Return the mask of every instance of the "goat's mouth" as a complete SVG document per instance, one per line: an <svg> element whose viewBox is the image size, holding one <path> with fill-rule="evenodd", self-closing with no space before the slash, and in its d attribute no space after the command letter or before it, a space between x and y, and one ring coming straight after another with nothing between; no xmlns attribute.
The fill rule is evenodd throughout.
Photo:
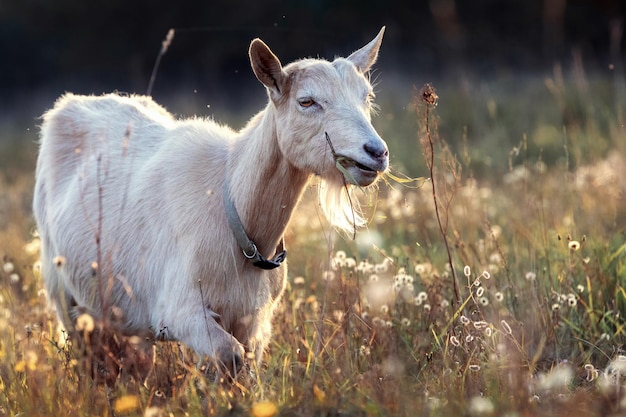
<svg viewBox="0 0 626 417"><path fill-rule="evenodd" d="M380 160L374 160L374 165L366 165L358 161L347 156L336 153L328 133L325 132L325 136L331 151L336 167L343 175L345 180L357 186L368 186L377 180L379 173L384 172L387 168L388 163L387 152L383 153L384 158L377 158Z"/></svg>
<svg viewBox="0 0 626 417"><path fill-rule="evenodd" d="M343 175L346 181L352 184L365 187L375 182L379 175L384 169L379 170L374 167L366 165L348 157L338 156L336 160L336 166Z"/></svg>
<svg viewBox="0 0 626 417"><path fill-rule="evenodd" d="M347 169L353 167L355 167L363 171L374 173L378 173L378 171L372 168L360 163L359 162L349 158L345 157L339 157L338 159L338 163L342 166Z"/></svg>

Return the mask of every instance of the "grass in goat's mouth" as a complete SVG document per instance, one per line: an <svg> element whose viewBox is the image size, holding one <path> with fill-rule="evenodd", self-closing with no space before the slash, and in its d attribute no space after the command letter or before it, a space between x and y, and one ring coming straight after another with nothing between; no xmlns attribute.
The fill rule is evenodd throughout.
<svg viewBox="0 0 626 417"><path fill-rule="evenodd" d="M338 157L337 160L344 168L348 168L354 166L355 166L360 169L366 171L375 172L377 171L356 161L352 159L345 157Z"/></svg>

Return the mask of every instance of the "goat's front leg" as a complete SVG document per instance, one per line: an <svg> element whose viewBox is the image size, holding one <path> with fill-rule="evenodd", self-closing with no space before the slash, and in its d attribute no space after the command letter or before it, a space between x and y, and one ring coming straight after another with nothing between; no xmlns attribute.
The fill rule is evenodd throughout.
<svg viewBox="0 0 626 417"><path fill-rule="evenodd" d="M169 336L177 340L183 340L200 355L205 355L211 358L220 371L235 376L243 365L244 349L241 343L224 329L216 320L219 316L210 309L200 306L192 309L184 308L178 311L177 317L169 322L168 329Z"/></svg>

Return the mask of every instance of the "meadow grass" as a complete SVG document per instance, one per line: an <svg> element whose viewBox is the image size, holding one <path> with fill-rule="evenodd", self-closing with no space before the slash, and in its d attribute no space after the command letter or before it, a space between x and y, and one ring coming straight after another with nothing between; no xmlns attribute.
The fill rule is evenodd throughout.
<svg viewBox="0 0 626 417"><path fill-rule="evenodd" d="M261 369L246 369L233 384L215 383L205 364L181 344L100 338L97 323L84 322L84 332L97 342L74 350L64 345L55 315L48 310L37 265L38 243L29 209L34 175L26 169L1 176L0 199L0 415L249 416L369 416L534 415L603 416L626 411L626 321L626 201L623 108L606 87L607 80L564 81L557 73L540 88L529 90L532 97L465 92L454 100L443 90L438 106L418 100L410 110L379 118L382 137L403 136L403 141L389 140L392 153L398 152L394 171L417 172L425 178L403 184L388 178L375 194L363 195L363 207L370 212L371 224L353 240L335 236L318 209L313 190L308 192L285 237L289 247L289 287L274 321L274 335ZM154 352L154 361L135 355L134 346L147 343ZM536 108L514 115L523 102ZM443 141L461 131L462 140ZM95 361L97 349L107 359Z"/></svg>

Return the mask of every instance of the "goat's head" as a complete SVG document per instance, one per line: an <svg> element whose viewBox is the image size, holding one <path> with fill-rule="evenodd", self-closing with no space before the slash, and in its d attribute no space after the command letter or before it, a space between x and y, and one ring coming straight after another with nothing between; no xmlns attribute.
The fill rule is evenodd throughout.
<svg viewBox="0 0 626 417"><path fill-rule="evenodd" d="M337 58L333 62L317 59L306 59L294 62L284 67L264 42L258 39L252 41L249 52L252 67L256 76L267 88L271 102L275 109L275 121L279 147L287 159L296 167L320 175L324 180L336 183L346 181L354 185L365 186L372 184L388 166L388 152L386 144L371 125L373 90L368 78L369 70L376 60L384 31L383 27L378 35L369 43L346 58Z"/></svg>

